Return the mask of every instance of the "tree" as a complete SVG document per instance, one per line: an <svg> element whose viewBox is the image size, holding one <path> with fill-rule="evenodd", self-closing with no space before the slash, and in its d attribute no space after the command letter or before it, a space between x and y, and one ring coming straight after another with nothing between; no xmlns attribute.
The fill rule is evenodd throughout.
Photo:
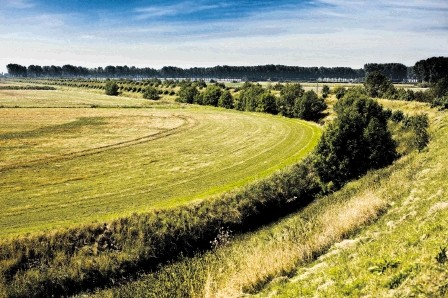
<svg viewBox="0 0 448 298"><path fill-rule="evenodd" d="M417 62L414 66L414 72L418 80L427 82L432 83L436 82L445 77L448 77L448 57L432 57L425 60L421 60Z"/></svg>
<svg viewBox="0 0 448 298"><path fill-rule="evenodd" d="M257 112L261 112L273 114L277 114L277 108L276 97L269 91L262 93L258 98L257 106L256 110Z"/></svg>
<svg viewBox="0 0 448 298"><path fill-rule="evenodd" d="M157 89L151 86L148 86L144 89L143 98L153 100L157 100L161 97L160 96Z"/></svg>
<svg viewBox="0 0 448 298"><path fill-rule="evenodd" d="M348 94L336 103L335 108L337 117L324 133L316 149L316 158L314 163L317 171L322 181L326 183L332 182L337 187L339 187L349 180L360 176L370 169L380 168L389 164L397 157L396 148L396 144L387 128L387 116L381 105L366 96L359 93L352 92Z"/></svg>
<svg viewBox="0 0 448 298"><path fill-rule="evenodd" d="M323 98L327 98L328 94L330 93L330 89L328 85L323 85L322 90L322 96Z"/></svg>
<svg viewBox="0 0 448 298"><path fill-rule="evenodd" d="M299 83L292 84L288 83L284 85L280 93L280 98L278 104L278 109L280 113L284 116L289 117L294 117L294 112L295 102L304 94L304 90Z"/></svg>
<svg viewBox="0 0 448 298"><path fill-rule="evenodd" d="M345 94L346 90L345 87L341 86L335 86L333 90L333 92L338 100L342 98Z"/></svg>
<svg viewBox="0 0 448 298"><path fill-rule="evenodd" d="M391 89L395 89L391 81L384 75L380 72L379 71L375 71L370 73L369 73L365 81L364 86L366 90L368 95L375 98L384 96L387 92L391 92Z"/></svg>
<svg viewBox="0 0 448 298"><path fill-rule="evenodd" d="M439 80L439 81L430 88L430 91L434 97L435 98L440 98L445 96L448 95L448 77L446 77Z"/></svg>
<svg viewBox="0 0 448 298"><path fill-rule="evenodd" d="M294 116L306 120L317 120L321 117L321 113L327 108L327 106L324 101L319 99L316 93L312 90L306 92L295 102L294 109Z"/></svg>
<svg viewBox="0 0 448 298"><path fill-rule="evenodd" d="M260 101L259 98L264 92L264 91L263 87L259 84L253 84L249 82L246 82L242 87L239 98L238 107L243 110L250 111L256 111L258 102Z"/></svg>
<svg viewBox="0 0 448 298"><path fill-rule="evenodd" d="M205 90L203 93L203 95L202 100L204 105L218 106L219 98L220 98L222 94L222 89L215 85L209 85Z"/></svg>
<svg viewBox="0 0 448 298"><path fill-rule="evenodd" d="M108 95L113 96L117 96L119 94L118 90L119 88L116 82L115 81L107 80L105 86L105 94Z"/></svg>
<svg viewBox="0 0 448 298"><path fill-rule="evenodd" d="M183 84L180 89L178 93L178 97L176 101L184 103L187 103L191 104L195 102L197 97L199 96L199 92L196 87L190 84Z"/></svg>
<svg viewBox="0 0 448 298"><path fill-rule="evenodd" d="M27 75L27 68L24 66L17 64L9 64L6 66L9 74L13 77L26 77Z"/></svg>
<svg viewBox="0 0 448 298"><path fill-rule="evenodd" d="M221 95L218 102L218 106L221 107L228 109L232 109L234 106L234 100L229 90L224 90Z"/></svg>

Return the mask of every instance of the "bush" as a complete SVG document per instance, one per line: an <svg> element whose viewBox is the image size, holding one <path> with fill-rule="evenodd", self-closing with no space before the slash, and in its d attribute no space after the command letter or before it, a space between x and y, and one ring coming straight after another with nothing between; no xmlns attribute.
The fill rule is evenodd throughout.
<svg viewBox="0 0 448 298"><path fill-rule="evenodd" d="M153 100L158 100L160 97L158 92L157 89L151 86L148 86L144 89L143 98Z"/></svg>
<svg viewBox="0 0 448 298"><path fill-rule="evenodd" d="M345 87L341 86L337 86L333 88L333 92L338 100L342 98L345 94L346 90Z"/></svg>
<svg viewBox="0 0 448 298"><path fill-rule="evenodd" d="M322 90L322 96L323 98L327 98L330 92L330 89L328 85L323 85Z"/></svg>
<svg viewBox="0 0 448 298"><path fill-rule="evenodd" d="M257 112L261 112L273 114L277 114L278 112L276 100L275 96L269 91L266 91L257 98L258 101L256 110Z"/></svg>
<svg viewBox="0 0 448 298"><path fill-rule="evenodd" d="M393 91L394 87L391 81L384 75L380 72L376 71L369 73L364 84L364 86L366 90L368 95L375 98L376 97L384 97L388 92L389 94L393 93Z"/></svg>
<svg viewBox="0 0 448 298"><path fill-rule="evenodd" d="M317 120L322 117L322 113L327 107L324 101L319 99L317 95L314 91L311 90L304 93L300 98L296 100L294 108L294 116L306 120Z"/></svg>
<svg viewBox="0 0 448 298"><path fill-rule="evenodd" d="M222 94L222 92L221 88L215 85L208 85L203 93L203 104L205 105L218 106L218 101Z"/></svg>
<svg viewBox="0 0 448 298"><path fill-rule="evenodd" d="M429 120L427 114L419 114L417 115L405 117L403 121L403 126L409 128L413 130L415 134L415 138L413 140L413 147L420 151L426 147L429 142L429 132L428 134Z"/></svg>
<svg viewBox="0 0 448 298"><path fill-rule="evenodd" d="M402 121L404 118L404 113L400 110L394 110L396 111L392 112L390 119L395 122L397 123Z"/></svg>
<svg viewBox="0 0 448 298"><path fill-rule="evenodd" d="M281 115L288 117L294 117L294 113L296 101L304 94L304 90L302 86L298 83L292 84L288 83L284 85L280 93L280 97L278 103L278 109Z"/></svg>
<svg viewBox="0 0 448 298"><path fill-rule="evenodd" d="M337 115L336 120L330 124L328 128L324 133L317 147L316 152L315 166L321 180L325 183L329 183L339 187L349 180L355 178L359 177L370 169L379 168L390 164L397 157L396 144L387 128L387 118L382 107L375 101L359 93L351 92L336 103L335 108Z"/></svg>
<svg viewBox="0 0 448 298"><path fill-rule="evenodd" d="M117 96L119 94L118 90L119 88L116 82L109 80L107 80L105 86L105 94L111 96Z"/></svg>
<svg viewBox="0 0 448 298"><path fill-rule="evenodd" d="M175 100L179 102L192 104L196 99L199 95L199 92L196 87L191 85L185 84L184 83L181 87L181 88L178 93L178 98Z"/></svg>
<svg viewBox="0 0 448 298"><path fill-rule="evenodd" d="M224 90L220 97L218 102L218 106L221 107L228 109L232 109L234 106L234 100L231 94L228 90Z"/></svg>

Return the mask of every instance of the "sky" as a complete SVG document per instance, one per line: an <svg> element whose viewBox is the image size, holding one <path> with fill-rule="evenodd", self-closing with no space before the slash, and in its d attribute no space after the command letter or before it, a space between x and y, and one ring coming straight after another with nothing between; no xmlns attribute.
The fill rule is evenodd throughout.
<svg viewBox="0 0 448 298"><path fill-rule="evenodd" d="M108 0L0 0L0 72L6 72L6 64L13 63L24 65L61 65L68 64L90 67L117 65L160 68L164 66L201 67L220 65L255 65L276 64L306 66L347 66L361 69L365 63L383 63L396 62L411 66L419 60L435 56L448 56L448 0L368 0L276 0L243 1L227 0L144 1Z"/></svg>

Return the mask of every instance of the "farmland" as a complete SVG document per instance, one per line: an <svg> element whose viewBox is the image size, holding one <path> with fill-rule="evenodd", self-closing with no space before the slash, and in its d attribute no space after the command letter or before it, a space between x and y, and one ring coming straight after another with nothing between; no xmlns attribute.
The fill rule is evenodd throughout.
<svg viewBox="0 0 448 298"><path fill-rule="evenodd" d="M305 92L299 84L284 84L271 93L259 85L247 83L239 87L204 85L200 82L187 83L197 92L193 101L174 101L171 93L186 90L184 81L179 86L157 86L161 100L142 100L142 83L122 83L119 97L107 96L92 82L62 81L54 90L41 90L36 86L5 88L0 91L4 102L0 114L5 121L0 126L2 149L0 164L2 177L1 194L5 210L2 215L1 269L4 277L0 291L11 297L38 296L66 296L95 290L98 296L182 297L187 296L238 296L248 294L277 292L275 281L264 288L275 276L286 280L300 270L298 264L306 265L330 246L380 216L389 206L384 196L396 181L410 179L407 173L417 171L408 161L424 158L425 141L421 147L413 140L426 131L425 119L443 128L443 113L429 109L428 104L382 101L387 111L365 95L362 87L345 89L345 96L338 101L333 93L325 100L314 98L320 108L315 121L329 124L316 150L309 154L320 139L321 127L317 124L266 113L278 113L266 108L266 97L290 117L298 117L301 105L313 92ZM384 144L398 145L396 158L402 157L387 168L372 172L337 191L350 177L336 170L329 184L324 180L332 165L317 168L318 163L333 162L321 151L323 143L332 144L352 142L352 148L373 156L385 159ZM353 123L341 121L343 111L353 111L362 127L370 122L361 117L376 117L377 132L383 127L391 131L395 141L388 142L386 130L380 143L367 129L335 137L328 132L350 128ZM235 100L227 109L201 105L216 88L224 90ZM283 106L290 90L298 95L287 111ZM440 137L434 133L433 146L440 146ZM352 176L357 180L368 168Z"/></svg>
<svg viewBox="0 0 448 298"><path fill-rule="evenodd" d="M1 103L0 116L3 120L0 125L1 158L0 163L1 172L0 199L3 206L0 223L1 237L53 229L58 227L106 220L159 208L166 208L211 196L266 176L278 169L296 162L314 147L320 135L319 127L302 121L259 114L242 113L204 108L186 108L173 103L153 102L123 97L116 98L82 90L69 89L53 91L0 90Z"/></svg>

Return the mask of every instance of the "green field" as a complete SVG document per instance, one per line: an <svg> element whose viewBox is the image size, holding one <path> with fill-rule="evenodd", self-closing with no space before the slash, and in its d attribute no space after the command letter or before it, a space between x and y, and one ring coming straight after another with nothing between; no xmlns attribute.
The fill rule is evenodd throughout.
<svg viewBox="0 0 448 298"><path fill-rule="evenodd" d="M108 97L97 92L66 88L54 91L0 90L0 97L0 162L0 236L4 238L25 233L49 230L60 227L106 220L159 208L166 208L215 195L268 175L285 166L296 162L313 149L322 132L318 126L302 121L255 113L244 113L204 107L187 107L168 101L151 102L146 100L123 97Z"/></svg>

